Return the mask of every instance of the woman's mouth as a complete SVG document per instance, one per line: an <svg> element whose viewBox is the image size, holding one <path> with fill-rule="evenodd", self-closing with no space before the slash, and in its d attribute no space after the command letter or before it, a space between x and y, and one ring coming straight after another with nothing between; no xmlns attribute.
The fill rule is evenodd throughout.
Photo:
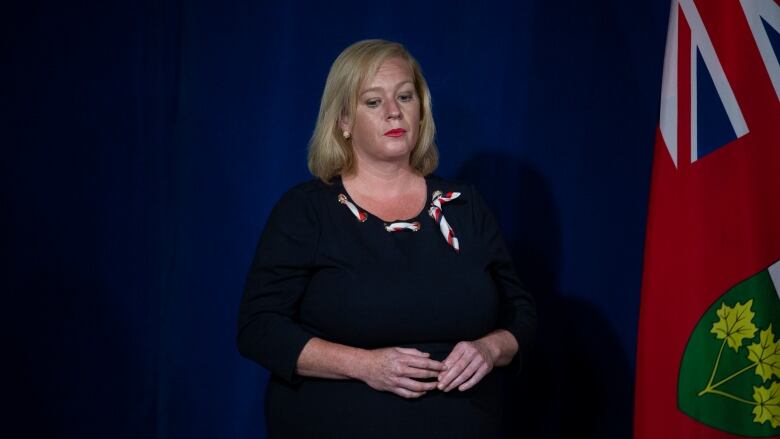
<svg viewBox="0 0 780 439"><path fill-rule="evenodd" d="M390 137L399 137L405 134L407 130L400 128L396 128L388 131L383 135Z"/></svg>

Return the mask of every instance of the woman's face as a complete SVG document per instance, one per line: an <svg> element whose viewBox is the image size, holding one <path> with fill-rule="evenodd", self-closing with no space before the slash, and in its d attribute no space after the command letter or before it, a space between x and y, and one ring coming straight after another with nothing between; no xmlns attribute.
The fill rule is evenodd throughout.
<svg viewBox="0 0 780 439"><path fill-rule="evenodd" d="M420 101L416 92L412 70L406 61L400 58L392 58L384 61L373 77L366 80L359 91L356 111L350 128L348 120L342 121L342 129L351 131L353 148L358 162L402 161L407 164L418 137L420 122Z"/></svg>

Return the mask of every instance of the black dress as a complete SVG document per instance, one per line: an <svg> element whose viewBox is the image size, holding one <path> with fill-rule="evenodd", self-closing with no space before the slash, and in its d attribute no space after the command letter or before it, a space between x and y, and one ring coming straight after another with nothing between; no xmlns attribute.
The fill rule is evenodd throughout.
<svg viewBox="0 0 780 439"><path fill-rule="evenodd" d="M274 208L259 243L246 284L239 315L238 345L242 354L264 366L272 373L266 396L266 414L269 437L289 438L304 437L425 437L497 437L501 415L501 375L514 367L530 344L535 327L535 310L531 296L522 289L495 221L479 194L470 186L453 183L430 175L426 180L429 206L434 190L461 192L460 197L443 205L442 211L459 241L459 253L450 245L426 209L408 222L419 221L420 231L387 232L383 221L369 213L363 223L338 199L340 194L348 195L338 177L329 185L317 180L301 184L288 191ZM391 393L377 391L357 380L333 380L302 377L295 373L297 359L306 342L315 336L329 341L366 349L395 346L414 347L431 354L432 359L443 360L458 341L477 339L498 328L508 329L517 340L521 350L508 368L496 368L471 390L445 393L435 390L417 399L405 399Z"/></svg>

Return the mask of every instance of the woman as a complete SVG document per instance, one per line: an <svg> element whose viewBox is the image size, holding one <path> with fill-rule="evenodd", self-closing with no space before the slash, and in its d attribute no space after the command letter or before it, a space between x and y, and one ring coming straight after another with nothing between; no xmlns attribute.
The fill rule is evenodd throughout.
<svg viewBox="0 0 780 439"><path fill-rule="evenodd" d="M398 43L368 39L350 46L337 58L329 72L309 153L309 169L318 179L291 188L275 206L259 244L248 278L240 310L238 344L242 354L267 368L272 374L265 401L269 437L497 437L500 426L500 384L494 367L516 364L531 342L535 326L535 310L531 297L521 287L495 222L475 189L430 175L438 163L429 90L416 60Z"/></svg>

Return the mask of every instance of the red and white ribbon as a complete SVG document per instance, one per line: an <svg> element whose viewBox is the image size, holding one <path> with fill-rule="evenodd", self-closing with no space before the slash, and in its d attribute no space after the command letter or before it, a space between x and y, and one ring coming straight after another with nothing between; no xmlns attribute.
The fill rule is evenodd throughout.
<svg viewBox="0 0 780 439"><path fill-rule="evenodd" d="M361 222L365 222L367 218L367 214L361 211L351 202L348 199L345 194L339 194L338 199L339 203L346 205L356 218Z"/></svg>
<svg viewBox="0 0 780 439"><path fill-rule="evenodd" d="M452 228L446 220L442 212L442 205L457 198L461 195L459 192L453 192L443 193L437 190L433 194L431 205L428 212L430 216L437 222L444 237L448 244L458 253L460 252L458 239L456 237Z"/></svg>
<svg viewBox="0 0 780 439"><path fill-rule="evenodd" d="M386 231L391 232L396 232L404 230L419 231L421 226L419 222L415 221L416 222L395 222L390 224L386 224L385 227Z"/></svg>

